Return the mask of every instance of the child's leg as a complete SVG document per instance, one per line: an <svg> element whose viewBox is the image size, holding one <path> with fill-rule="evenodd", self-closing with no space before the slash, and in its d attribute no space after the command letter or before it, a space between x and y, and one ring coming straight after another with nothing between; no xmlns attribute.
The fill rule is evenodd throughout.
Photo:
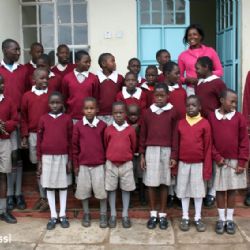
<svg viewBox="0 0 250 250"><path fill-rule="evenodd" d="M111 211L111 216L115 216L117 215L116 210L116 190L114 191L110 191L108 192L109 198L109 203Z"/></svg>
<svg viewBox="0 0 250 250"><path fill-rule="evenodd" d="M84 214L89 214L89 199L88 198L83 200L82 199L82 203Z"/></svg>
<svg viewBox="0 0 250 250"><path fill-rule="evenodd" d="M107 213L107 200L105 199L101 199L100 202L100 214L102 215L106 215Z"/></svg>
<svg viewBox="0 0 250 250"><path fill-rule="evenodd" d="M12 172L7 174L7 196L13 196L14 194L14 188L16 177L16 170L12 168Z"/></svg>
<svg viewBox="0 0 250 250"><path fill-rule="evenodd" d="M40 196L41 197L39 198L46 199L46 192L44 188L43 188L41 184L40 179L37 179L37 183L39 190Z"/></svg>
<svg viewBox="0 0 250 250"><path fill-rule="evenodd" d="M123 191L122 189L122 200L123 206L122 217L128 217L128 212L130 197L130 192L128 191Z"/></svg>
<svg viewBox="0 0 250 250"><path fill-rule="evenodd" d="M0 173L0 214L6 213L6 187L7 189L6 180L6 174L2 173Z"/></svg>
<svg viewBox="0 0 250 250"><path fill-rule="evenodd" d="M202 202L203 198L194 198L195 210L195 215L194 220L197 221L201 219L201 214Z"/></svg>
<svg viewBox="0 0 250 250"><path fill-rule="evenodd" d="M216 194L216 200L218 211L219 216L219 220L225 222L225 191L217 191Z"/></svg>
<svg viewBox="0 0 250 250"><path fill-rule="evenodd" d="M65 217L66 215L66 209L67 193L67 189L63 190L59 190L60 207L60 210L59 217Z"/></svg>
<svg viewBox="0 0 250 250"><path fill-rule="evenodd" d="M190 199L189 197L187 198L183 198L181 199L182 205L182 211L183 213L182 218L188 220L189 220L189 209Z"/></svg>
<svg viewBox="0 0 250 250"><path fill-rule="evenodd" d="M227 193L227 211L226 220L229 221L233 221L233 215L235 206L235 202L236 192L235 190L228 190Z"/></svg>
<svg viewBox="0 0 250 250"><path fill-rule="evenodd" d="M22 194L21 192L22 186L22 180L23 170L22 161L18 161L17 169L16 174L16 180L15 195L18 196Z"/></svg>
<svg viewBox="0 0 250 250"><path fill-rule="evenodd" d="M51 218L57 218L56 206L55 199L55 190L47 190L47 195L50 209L51 213Z"/></svg>
<svg viewBox="0 0 250 250"><path fill-rule="evenodd" d="M160 188L160 211L159 216L162 217L166 217L166 204L167 200L168 190L166 185L161 185Z"/></svg>
<svg viewBox="0 0 250 250"><path fill-rule="evenodd" d="M156 217L157 215L155 203L156 190L155 189L157 188L153 187L148 187L149 199L149 203L150 209L151 211L155 211L156 213Z"/></svg>

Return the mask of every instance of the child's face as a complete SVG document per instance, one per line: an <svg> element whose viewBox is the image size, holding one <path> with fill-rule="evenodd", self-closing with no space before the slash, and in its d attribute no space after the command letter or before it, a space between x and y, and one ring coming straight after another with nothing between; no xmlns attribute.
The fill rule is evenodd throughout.
<svg viewBox="0 0 250 250"><path fill-rule="evenodd" d="M137 123L137 122L139 118L139 108L136 106L129 106L127 112L127 118L131 124L133 124Z"/></svg>
<svg viewBox="0 0 250 250"><path fill-rule="evenodd" d="M93 120L94 116L95 117L97 113L97 104L93 101L85 101L84 103L83 112L85 116L88 120Z"/></svg>
<svg viewBox="0 0 250 250"><path fill-rule="evenodd" d="M104 69L105 67L108 71L112 72L116 70L116 66L115 57L113 56L108 56L106 59L106 61L104 61L103 66Z"/></svg>
<svg viewBox="0 0 250 250"><path fill-rule="evenodd" d="M56 95L52 95L49 100L49 104L50 110L52 114L58 114L62 112L63 108L63 102L61 97Z"/></svg>
<svg viewBox="0 0 250 250"><path fill-rule="evenodd" d="M125 110L125 106L123 105L117 105L113 107L112 112L114 120L118 125L122 125L124 123L126 115Z"/></svg>
<svg viewBox="0 0 250 250"><path fill-rule="evenodd" d="M197 116L199 113L201 109L201 107L199 101L195 98L191 98L187 100L186 105L186 111L188 116L193 117Z"/></svg>
<svg viewBox="0 0 250 250"><path fill-rule="evenodd" d="M135 76L132 74L128 74L125 78L125 84L128 91L135 90L137 84L137 80Z"/></svg>
<svg viewBox="0 0 250 250"><path fill-rule="evenodd" d="M222 108L225 113L229 113L235 111L237 108L237 104L238 100L236 99L238 99L236 94L229 92L228 92L226 97L220 99L221 105Z"/></svg>
<svg viewBox="0 0 250 250"><path fill-rule="evenodd" d="M83 55L79 61L76 61L77 68L79 72L88 71L90 67L91 63L91 61L90 56L87 55Z"/></svg>
<svg viewBox="0 0 250 250"><path fill-rule="evenodd" d="M37 60L36 64L37 68L46 68L49 72L50 67L48 63L44 60L41 58L37 59Z"/></svg>
<svg viewBox="0 0 250 250"><path fill-rule="evenodd" d="M44 53L44 50L42 46L37 45L33 47L30 52L31 57L33 62L36 63L37 59Z"/></svg>
<svg viewBox="0 0 250 250"><path fill-rule="evenodd" d="M168 95L163 88L161 89L160 87L158 90L157 88L154 92L154 98L156 106L161 108L162 107L166 105L168 97Z"/></svg>
<svg viewBox="0 0 250 250"><path fill-rule="evenodd" d="M206 78L206 76L209 71L208 67L204 67L198 63L196 63L195 66L197 76L199 79L204 78Z"/></svg>
<svg viewBox="0 0 250 250"><path fill-rule="evenodd" d="M178 66L176 65L175 65L172 70L172 71L167 73L166 76L166 77L169 81L171 83L177 83L179 81L180 77L180 71Z"/></svg>
<svg viewBox="0 0 250 250"><path fill-rule="evenodd" d="M157 69L154 69L150 68L146 70L146 74L145 76L148 84L155 84L157 82L158 74Z"/></svg>
<svg viewBox="0 0 250 250"><path fill-rule="evenodd" d="M141 65L139 61L137 60L133 60L129 63L128 68L128 70L133 73L137 75L138 75L141 69Z"/></svg>
<svg viewBox="0 0 250 250"><path fill-rule="evenodd" d="M158 58L157 59L158 63L161 65L163 65L167 63L170 59L171 58L169 53L167 52L162 52Z"/></svg>
<svg viewBox="0 0 250 250"><path fill-rule="evenodd" d="M7 58L11 61L15 62L18 61L21 53L20 52L20 48L19 44L15 42L11 42L11 44L10 42L8 48L5 48L3 52L6 57Z"/></svg>
<svg viewBox="0 0 250 250"><path fill-rule="evenodd" d="M68 64L69 63L70 53L69 49L65 47L61 47L63 48L60 48L57 54L58 60L58 62L64 65L64 64Z"/></svg>
<svg viewBox="0 0 250 250"><path fill-rule="evenodd" d="M48 82L49 76L48 78L48 73L49 72L42 70L38 72L37 73L37 74L34 79L36 87L36 89L43 90L45 90L48 86Z"/></svg>
<svg viewBox="0 0 250 250"><path fill-rule="evenodd" d="M0 94L3 94L4 92L4 80L1 76L0 78Z"/></svg>

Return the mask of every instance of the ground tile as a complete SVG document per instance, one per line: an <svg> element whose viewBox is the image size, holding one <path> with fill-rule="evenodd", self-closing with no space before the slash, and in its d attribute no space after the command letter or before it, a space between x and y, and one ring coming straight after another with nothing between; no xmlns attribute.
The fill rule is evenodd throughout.
<svg viewBox="0 0 250 250"><path fill-rule="evenodd" d="M71 245L49 244L39 244L36 249L37 250L62 250L60 249L67 250L104 250L104 246L90 245Z"/></svg>
<svg viewBox="0 0 250 250"><path fill-rule="evenodd" d="M199 244L197 247L197 249L202 250L248 250L249 248L250 247L246 244L229 244L231 245L225 244L217 244L215 245L211 244L207 245L203 245ZM191 244L189 245L184 245L176 247L176 250L193 250L195 249L195 245Z"/></svg>
<svg viewBox="0 0 250 250"><path fill-rule="evenodd" d="M247 220L244 218L236 218L236 222L239 229L241 233L246 239L249 243L250 241L250 224L249 220Z"/></svg>

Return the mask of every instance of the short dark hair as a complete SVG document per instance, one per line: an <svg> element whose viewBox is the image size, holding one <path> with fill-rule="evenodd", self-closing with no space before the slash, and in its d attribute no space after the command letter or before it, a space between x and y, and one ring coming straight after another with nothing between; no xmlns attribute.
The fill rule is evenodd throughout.
<svg viewBox="0 0 250 250"><path fill-rule="evenodd" d="M96 104L97 106L97 102L96 98L92 97L86 97L83 102L85 106L86 102L92 102Z"/></svg>
<svg viewBox="0 0 250 250"><path fill-rule="evenodd" d="M99 56L98 61L98 63L101 68L102 68L102 63L108 59L106 58L113 56L111 53L103 53Z"/></svg>
<svg viewBox="0 0 250 250"><path fill-rule="evenodd" d="M135 78L136 80L137 78L136 74L132 73L134 72L127 72L124 77L124 79L129 75L133 75Z"/></svg>
<svg viewBox="0 0 250 250"><path fill-rule="evenodd" d="M9 39L5 39L2 43L2 50L3 50L9 47L9 44L12 43L18 44L18 42L12 39L8 38Z"/></svg>
<svg viewBox="0 0 250 250"><path fill-rule="evenodd" d="M150 69L156 70L157 72L157 67L154 65L148 65L146 69L146 71Z"/></svg>
<svg viewBox="0 0 250 250"><path fill-rule="evenodd" d="M41 59L46 63L49 65L50 65L50 58L48 54L42 54L37 60L37 61Z"/></svg>
<svg viewBox="0 0 250 250"><path fill-rule="evenodd" d="M38 72L43 71L48 73L48 70L46 68L42 67L40 68L36 68L34 71L32 76L33 76L34 79L38 74Z"/></svg>
<svg viewBox="0 0 250 250"><path fill-rule="evenodd" d="M164 76L166 73L170 73L176 65L178 68L178 64L173 61L170 61L168 62L165 64L164 64L163 68L163 72Z"/></svg>
<svg viewBox="0 0 250 250"><path fill-rule="evenodd" d="M188 100L192 99L196 99L200 106L201 104L201 102L199 96L193 94L189 96L188 96L186 100L186 104Z"/></svg>
<svg viewBox="0 0 250 250"><path fill-rule="evenodd" d="M135 58L131 58L128 62L128 66L129 65L133 62L131 61L137 61L140 65L141 63L141 61L137 58L133 57Z"/></svg>
<svg viewBox="0 0 250 250"><path fill-rule="evenodd" d="M168 86L164 83L157 83L154 88L154 92L158 89L163 89L166 94L170 93L169 92Z"/></svg>
<svg viewBox="0 0 250 250"><path fill-rule="evenodd" d="M227 96L229 92L230 93L237 95L237 92L231 89L227 88L228 89L223 90L220 95L220 98L224 98L224 100Z"/></svg>
<svg viewBox="0 0 250 250"><path fill-rule="evenodd" d="M126 111L126 106L124 102L121 101L117 101L113 103L112 106L112 111L114 107L119 106L123 106Z"/></svg>
<svg viewBox="0 0 250 250"><path fill-rule="evenodd" d="M64 98L61 92L57 91L53 91L49 96L49 100L52 98L50 97L57 96L62 100L63 103L64 99Z"/></svg>
<svg viewBox="0 0 250 250"><path fill-rule="evenodd" d="M137 111L139 115L141 110L140 107L138 105L134 104L129 104L129 106L128 104L126 108L127 110L127 115L129 113L129 109L133 107L137 108Z"/></svg>
<svg viewBox="0 0 250 250"><path fill-rule="evenodd" d="M57 53L61 50L59 49L66 48L68 51L69 49L69 47L65 44L60 44L57 48Z"/></svg>
<svg viewBox="0 0 250 250"><path fill-rule="evenodd" d="M190 25L186 28L185 33L183 40L184 45L185 44L188 44L188 34L191 29L196 29L200 36L202 37L201 40L202 42L204 39L205 35L203 30L199 24L192 24Z"/></svg>
<svg viewBox="0 0 250 250"><path fill-rule="evenodd" d="M169 51L165 49L161 49L157 51L156 54L156 59L160 57L162 53L168 53L170 55Z"/></svg>
<svg viewBox="0 0 250 250"><path fill-rule="evenodd" d="M34 47L41 47L43 50L43 45L41 43L37 42L33 42L30 47L30 50L34 49Z"/></svg>
<svg viewBox="0 0 250 250"><path fill-rule="evenodd" d="M89 53L87 51L83 50L80 50L76 52L75 55L75 59L76 61L80 61L82 57L86 55L87 56L89 56Z"/></svg>
<svg viewBox="0 0 250 250"><path fill-rule="evenodd" d="M213 61L207 56L202 56L204 57L200 57L198 58L196 63L198 63L203 67L209 67L207 68L211 71L213 71Z"/></svg>

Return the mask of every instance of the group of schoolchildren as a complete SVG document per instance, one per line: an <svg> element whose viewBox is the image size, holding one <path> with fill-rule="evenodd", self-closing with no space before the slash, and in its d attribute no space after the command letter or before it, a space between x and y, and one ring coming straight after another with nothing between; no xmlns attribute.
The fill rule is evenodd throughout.
<svg viewBox="0 0 250 250"><path fill-rule="evenodd" d="M29 148L30 161L37 165L37 181L41 197L34 207L42 211L50 207L51 217L47 225L48 230L54 229L58 222L65 229L70 225L66 215L67 189L72 183L72 169L75 177L76 185L75 197L82 201L83 211L82 225L88 228L91 224L91 216L89 206L89 200L93 193L96 199L100 200L100 228L117 227L116 194L119 185L122 196L122 227L127 228L132 227L128 212L130 201L130 194L136 187L135 180L137 178L141 204L145 204L145 186L147 187L150 212L147 228L154 229L158 224L160 229L167 229L168 225L166 210L168 192L173 193L181 200L182 209L181 230L188 231L191 225L189 214L190 197L194 199L195 214L194 224L198 232L204 232L207 228L201 217L202 202L209 188L216 191L216 199L219 217L214 230L219 234L226 233L235 234L236 227L233 218L235 203L235 193L237 189L246 188L246 167L249 155L249 144L246 123L242 115L237 110L237 95L233 90L227 89L225 83L219 78L212 74L213 64L209 57L199 57L195 66L199 81L195 90L197 95L188 96L180 81L179 65L170 60L170 53L166 50L159 50L156 55L159 66L151 65L146 68L145 79L140 76L140 62L136 57L128 61L128 72L124 78L116 72L115 57L109 53L100 54L98 62L101 69L96 75L89 72L91 58L86 51L78 51L75 56L76 64L69 64L70 49L65 45L60 45L57 50L58 64L52 68L40 42L31 45L31 61L23 66L17 63L20 53L20 47L16 41L7 38L2 45L4 58L0 67L0 197L0 218L10 223L16 223L16 218L9 212L15 207L23 210L26 206L21 190L21 176L22 168L17 150L19 142L23 148ZM60 212L56 212L55 191L59 191ZM107 216L107 199L110 207L110 217ZM7 211L6 208L6 188L7 192ZM160 204L158 210L158 191Z"/></svg>

